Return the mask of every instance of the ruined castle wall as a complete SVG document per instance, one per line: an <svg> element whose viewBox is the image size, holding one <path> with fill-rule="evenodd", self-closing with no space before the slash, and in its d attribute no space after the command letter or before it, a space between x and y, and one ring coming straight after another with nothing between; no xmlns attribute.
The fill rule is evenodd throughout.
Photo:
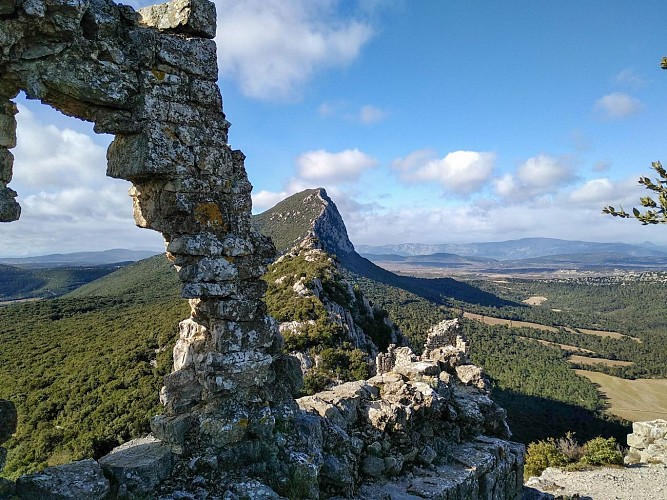
<svg viewBox="0 0 667 500"><path fill-rule="evenodd" d="M107 154L107 175L132 182L131 194L136 225L163 233L168 258L173 262L183 283L182 296L191 300L192 315L180 324L180 336L174 352L174 372L167 376L160 396L166 413L155 421L154 431L176 448L183 448L189 428L199 426L199 435L220 446L243 439L246 427L239 424L253 420L254 409L268 402L291 401L290 388L275 385L275 361L279 358L280 338L260 299L266 288L260 278L265 271L265 261L275 253L272 244L251 227L251 187L244 169L244 154L229 147L227 140L229 125L222 110L222 99L216 83L218 73L215 41L215 5L207 0L177 0L137 11L109 0L0 0L0 221L18 220L21 211L10 186L14 158L9 150L16 145L16 105L12 100L20 91L69 115L93 122L95 131L115 134Z"/></svg>

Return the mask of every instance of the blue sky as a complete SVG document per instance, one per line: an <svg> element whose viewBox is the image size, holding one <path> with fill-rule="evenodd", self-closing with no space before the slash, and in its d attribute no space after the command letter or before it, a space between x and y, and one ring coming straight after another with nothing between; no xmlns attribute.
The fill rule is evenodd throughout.
<svg viewBox="0 0 667 500"><path fill-rule="evenodd" d="M667 72L659 69L660 58L667 53L667 2L654 0L601 2L590 0L547 2L524 1L348 0L221 0L217 2L220 83L226 115L231 122L230 143L244 152L257 213L302 188L325 187L343 214L353 243L362 244L494 241L537 236L598 241L650 242L667 245L667 227L646 227L600 214L605 204L629 207L643 194L636 181L656 159L667 162ZM19 125L13 186L24 208L21 222L1 226L0 255L13 255L112 248L162 248L159 235L133 227L127 183L105 178L105 149L111 137L93 135L91 125L66 118L40 104L19 98Z"/></svg>

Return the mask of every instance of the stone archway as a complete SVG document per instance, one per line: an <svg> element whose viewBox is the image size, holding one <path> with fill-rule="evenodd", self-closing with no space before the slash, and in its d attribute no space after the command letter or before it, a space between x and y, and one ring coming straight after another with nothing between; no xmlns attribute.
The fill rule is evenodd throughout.
<svg viewBox="0 0 667 500"><path fill-rule="evenodd" d="M183 283L182 296L191 300L192 316L180 323L180 337L174 351L174 371L166 377L160 396L166 412L152 421L153 432L179 453L191 446L229 446L256 432L255 422L275 422L275 411L291 411L295 406L289 384L276 383L276 370L290 370L290 362L280 355L280 336L261 299L266 287L260 279L265 270L264 262L275 253L272 244L251 227L251 187L244 169L244 155L227 144L228 127L217 82L215 35L215 5L207 0L177 0L138 11L106 0L0 0L0 221L9 222L21 216L15 193L7 186L11 178L13 158L9 150L16 145L16 105L11 101L20 91L69 115L93 122L96 132L115 134L107 154L109 176L130 181L136 225L163 233L168 258L173 262Z"/></svg>

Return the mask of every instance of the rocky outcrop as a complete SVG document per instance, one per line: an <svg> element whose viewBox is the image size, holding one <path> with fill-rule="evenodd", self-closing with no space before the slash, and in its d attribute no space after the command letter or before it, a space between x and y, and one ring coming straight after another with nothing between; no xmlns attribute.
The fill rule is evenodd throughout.
<svg viewBox="0 0 667 500"><path fill-rule="evenodd" d="M504 441L509 435L504 411L489 398L485 385L460 377L457 368L468 365L464 354L442 356L444 346L430 339L432 358L419 358L407 348L392 349L394 364L391 370L364 381L346 383L320 393L297 400L302 410L322 418L318 426L336 426L336 445L331 447L320 432L309 440L313 473L320 485L320 490L328 495L349 495L356 492L358 498L443 498L466 499L489 498L520 498L523 479L524 445ZM461 336L460 324L455 320L433 330ZM381 356L386 367L389 356ZM355 488L359 483L364 483L357 492Z"/></svg>
<svg viewBox="0 0 667 500"><path fill-rule="evenodd" d="M358 349L367 355L371 374L375 372L374 360L379 351L378 343L384 346L388 344L404 344L405 340L401 332L387 317L386 313L372 306L359 289L355 290L342 272L336 258L325 250L318 239L307 237L271 264L265 279L269 285L267 296L268 310L280 320L279 329L285 338L290 354L299 358L304 375L320 368L321 362L318 352L327 347L341 349ZM336 339L325 338L332 330L336 332ZM309 336L310 340L293 340L301 336ZM320 342L317 338L319 333L322 338ZM375 339L371 335L371 331L375 334Z"/></svg>
<svg viewBox="0 0 667 500"><path fill-rule="evenodd" d="M636 422L632 424L633 432L628 435L627 441L629 448L624 460L626 464L646 463L651 464L667 464L667 420L657 419L652 421Z"/></svg>
<svg viewBox="0 0 667 500"><path fill-rule="evenodd" d="M349 239L344 222L335 204L322 187L303 191L295 194L282 201L267 211L254 217L254 222L262 233L271 237L280 253L287 252L305 240L316 240L318 245L328 253L339 257L354 252L354 247Z"/></svg>
<svg viewBox="0 0 667 500"><path fill-rule="evenodd" d="M110 483L103 473L98 463L90 459L54 467L46 468L41 472L20 477L16 484L16 495L20 498L26 500L68 499L75 500L104 500L110 492Z"/></svg>

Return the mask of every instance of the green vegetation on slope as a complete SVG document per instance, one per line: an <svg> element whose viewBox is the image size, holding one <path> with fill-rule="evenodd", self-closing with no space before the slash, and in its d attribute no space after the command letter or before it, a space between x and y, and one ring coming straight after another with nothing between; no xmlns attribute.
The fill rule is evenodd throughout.
<svg viewBox="0 0 667 500"><path fill-rule="evenodd" d="M107 297L82 299L58 299L4 307L0 311L0 398L9 399L17 405L19 416L19 430L8 443L8 462L3 474L12 477L52 465L92 456L98 458L118 444L149 432L149 418L160 410L157 396L162 378L171 368L171 350L175 341L178 323L188 312L187 302L174 298L151 301Z"/></svg>
<svg viewBox="0 0 667 500"><path fill-rule="evenodd" d="M335 304L349 311L355 323L363 329L381 349L386 347L392 331L384 322L384 314L378 310L371 314L363 306L361 292L351 290L340 274L334 260L323 251L302 249L285 255L270 267L264 278L269 286L265 298L269 313L280 322L299 322L292 330L284 330L285 352L305 352L313 358L317 356L320 360L319 366L311 370L304 378L304 395L317 392L336 382L364 379L370 375L368 353L355 347L349 342L345 328L333 320L325 304ZM306 290L319 290L317 295ZM295 284L297 289L304 290L301 294L295 291Z"/></svg>
<svg viewBox="0 0 667 500"><path fill-rule="evenodd" d="M519 334L535 338L575 346L594 351L594 356L633 362L633 366L617 367L607 367L598 364L595 369L609 374L626 378L653 377L667 377L667 330L664 319L667 315L667 273L644 273L635 275L538 280L530 280L510 278L501 284L490 282L473 282L477 286L482 287L509 300L520 301L532 296L542 296L548 299L540 305L529 307L484 308L477 305L465 304L466 310L489 316L515 320L530 321L561 328L557 333L530 329ZM628 338L614 339L566 331L565 327L574 328L587 328L616 331L642 340L638 342Z"/></svg>
<svg viewBox="0 0 667 500"><path fill-rule="evenodd" d="M74 298L95 297L118 297L131 298L135 300L148 301L169 297L177 297L180 292L180 282L173 266L163 253L127 266L123 269L81 287L70 293L68 297Z"/></svg>
<svg viewBox="0 0 667 500"><path fill-rule="evenodd" d="M291 248L305 237L311 229L313 221L320 215L323 208L322 203L312 202L305 202L305 198L319 194L319 189L311 189L296 194L282 201L270 209L260 214L253 216L253 224L262 234L270 236L279 253L283 253Z"/></svg>
<svg viewBox="0 0 667 500"><path fill-rule="evenodd" d="M0 265L0 301L9 301L30 298L50 298L64 294L77 288L86 283L90 282L115 271L122 265L112 263L111 265L44 268L37 268L31 269Z"/></svg>

